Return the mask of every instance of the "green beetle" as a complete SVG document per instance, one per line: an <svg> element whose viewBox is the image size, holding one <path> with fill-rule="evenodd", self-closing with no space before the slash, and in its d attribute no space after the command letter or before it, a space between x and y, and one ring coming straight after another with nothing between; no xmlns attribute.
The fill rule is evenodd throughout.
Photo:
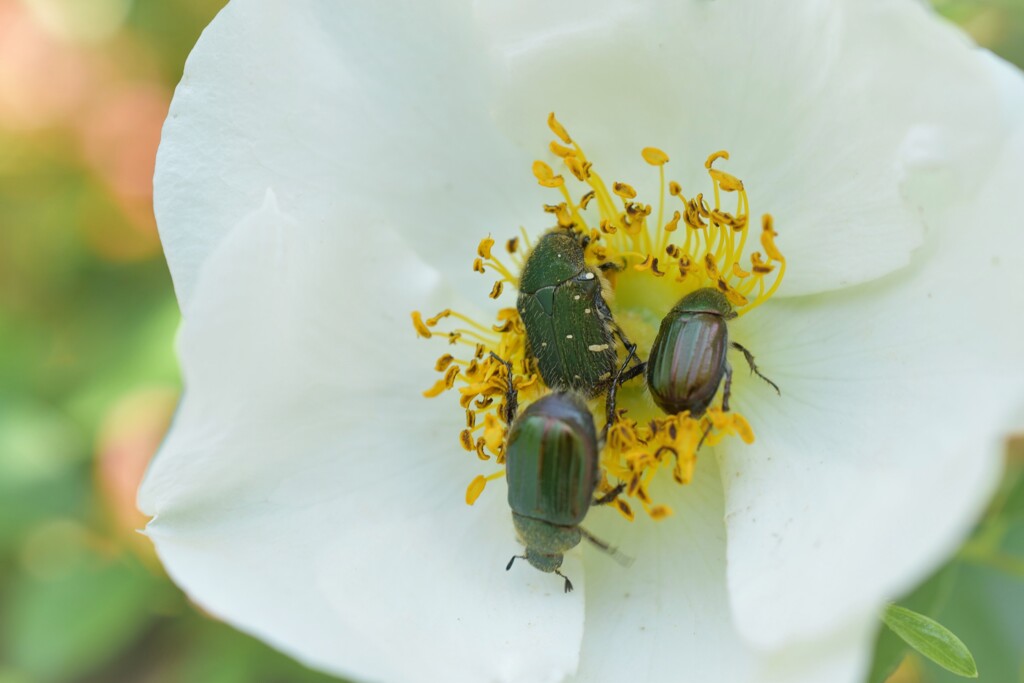
<svg viewBox="0 0 1024 683"><path fill-rule="evenodd" d="M759 372L752 354L743 346L729 341L727 322L737 316L723 292L713 288L701 288L683 297L669 312L663 320L651 350L646 367L648 388L656 404L666 413L673 414L689 411L694 417L702 415L712 401L724 377L723 410L728 411L732 376L732 368L726 356L730 346L742 352L752 371L779 392L778 386Z"/></svg>
<svg viewBox="0 0 1024 683"><path fill-rule="evenodd" d="M616 336L628 351L635 348L615 323L602 293L602 279L598 271L585 263L584 252L588 238L570 229L555 228L543 235L530 253L523 268L518 289L517 309L525 327L530 354L536 358L541 378L548 387L559 391L574 390L589 399L608 389L617 364ZM620 383L644 373L641 363L619 377Z"/></svg>
<svg viewBox="0 0 1024 683"><path fill-rule="evenodd" d="M525 547L525 554L511 557L505 569L510 569L517 558L524 559L540 571L554 573L563 578L565 592L572 591L572 583L560 570L564 554L585 538L610 554L617 555L616 551L580 527L591 505L610 503L625 487L621 485L595 501L594 495L601 477L599 462L600 444L592 415L583 399L575 392L556 392L548 394L531 404L518 416L511 415L517 402L509 363L502 361L509 372L507 406L514 406L507 414L513 419L506 446L505 458L508 499L517 535Z"/></svg>

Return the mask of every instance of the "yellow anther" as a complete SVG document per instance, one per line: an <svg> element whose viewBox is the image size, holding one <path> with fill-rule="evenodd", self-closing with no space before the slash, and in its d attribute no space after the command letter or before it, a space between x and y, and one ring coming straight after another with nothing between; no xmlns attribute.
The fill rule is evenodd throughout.
<svg viewBox="0 0 1024 683"><path fill-rule="evenodd" d="M465 500L468 505L473 505L485 489L487 480L484 476L478 474L472 481L467 488L465 496Z"/></svg>
<svg viewBox="0 0 1024 683"><path fill-rule="evenodd" d="M480 241L477 251L480 258L485 259L491 259L491 249L495 243L494 239L489 236Z"/></svg>
<svg viewBox="0 0 1024 683"><path fill-rule="evenodd" d="M495 282L489 295L489 298L494 299L499 298L503 291L503 282L499 280ZM503 332L507 330L501 330Z"/></svg>
<svg viewBox="0 0 1024 683"><path fill-rule="evenodd" d="M491 475L485 477L480 475L474 478L467 488L466 495L466 503L472 506L485 489L487 483L504 476L505 470L500 470Z"/></svg>
<svg viewBox="0 0 1024 683"><path fill-rule="evenodd" d="M762 227L761 242L766 253L771 259L781 262L785 260L783 255L777 248L774 243L774 239L777 234L773 228L773 217L769 214L765 214L762 218Z"/></svg>
<svg viewBox="0 0 1024 683"><path fill-rule="evenodd" d="M742 269L736 261L732 265L732 272L734 276L740 279L748 277L751 273Z"/></svg>
<svg viewBox="0 0 1024 683"><path fill-rule="evenodd" d="M533 162L532 170L535 177L540 185L549 188L556 188L564 185L564 179L559 175L555 175L550 166L542 161L538 160Z"/></svg>
<svg viewBox="0 0 1024 683"><path fill-rule="evenodd" d="M426 398L433 398L443 393L447 388L446 382L444 378L437 380L431 388L422 392L422 395Z"/></svg>
<svg viewBox="0 0 1024 683"><path fill-rule="evenodd" d="M654 505L649 511L649 515L656 520L661 520L673 514L673 512L671 508L665 505Z"/></svg>
<svg viewBox="0 0 1024 683"><path fill-rule="evenodd" d="M461 446L467 451L474 451L475 446L470 429L465 429L460 432L459 439Z"/></svg>
<svg viewBox="0 0 1024 683"><path fill-rule="evenodd" d="M725 295L727 299L734 308L741 308L749 303L748 299L740 293L728 285L724 278L720 278L717 286Z"/></svg>
<svg viewBox="0 0 1024 683"><path fill-rule="evenodd" d="M565 157L564 162L566 166L578 180L582 182L588 180L591 166L590 162L583 162L575 156Z"/></svg>
<svg viewBox="0 0 1024 683"><path fill-rule="evenodd" d="M472 268L473 271L483 274L485 271L484 263L482 259L478 257L474 260Z"/></svg>
<svg viewBox="0 0 1024 683"><path fill-rule="evenodd" d="M489 460L491 456L485 449L486 444L485 439L482 437L477 439L475 446L475 451L477 454L479 460L485 461Z"/></svg>
<svg viewBox="0 0 1024 683"><path fill-rule="evenodd" d="M519 237L509 239L506 243L506 251L510 254L514 254L518 252L519 242Z"/></svg>
<svg viewBox="0 0 1024 683"><path fill-rule="evenodd" d="M418 337L429 338L434 335L424 322L419 311L413 311L411 314L412 321Z"/></svg>
<svg viewBox="0 0 1024 683"><path fill-rule="evenodd" d="M451 309L444 309L433 317L426 320L426 325L430 327L436 326L440 321L440 320L448 318L452 313Z"/></svg>
<svg viewBox="0 0 1024 683"><path fill-rule="evenodd" d="M549 145L550 150L557 156L564 158L576 154L574 149L561 145L554 141L551 141Z"/></svg>
<svg viewBox="0 0 1024 683"><path fill-rule="evenodd" d="M613 191L619 196L624 199L634 199L637 195L635 189L626 183L618 182L613 183Z"/></svg>
<svg viewBox="0 0 1024 683"><path fill-rule="evenodd" d="M620 498L615 500L614 504L616 508L624 517L630 521L634 520L634 514L627 502Z"/></svg>
<svg viewBox="0 0 1024 683"><path fill-rule="evenodd" d="M722 190L728 192L743 190L744 188L742 181L728 173L714 169L709 169L709 173L714 180L718 182Z"/></svg>
<svg viewBox="0 0 1024 683"><path fill-rule="evenodd" d="M566 130L556 118L554 112L551 112L548 117L547 123L552 132L558 137L567 145L573 144L573 142Z"/></svg>
<svg viewBox="0 0 1024 683"><path fill-rule="evenodd" d="M642 156L647 163L654 166L661 166L665 164L669 161L668 155L663 151L654 147L646 147L641 151Z"/></svg>
<svg viewBox="0 0 1024 683"><path fill-rule="evenodd" d="M681 186L678 182L674 181L669 181L669 191L672 196L679 196L682 194L682 190Z"/></svg>
<svg viewBox="0 0 1024 683"><path fill-rule="evenodd" d="M440 357L437 361L435 365L435 370L438 372L445 372L455 359L451 354L445 354Z"/></svg>
<svg viewBox="0 0 1024 683"><path fill-rule="evenodd" d="M719 279L719 273L718 268L713 256L709 253L705 255L704 262L705 271L709 280L716 283Z"/></svg>
<svg viewBox="0 0 1024 683"><path fill-rule="evenodd" d="M744 417L737 413L732 413L732 425L736 433L745 443L750 444L754 443L755 437L753 431L750 425Z"/></svg>
<svg viewBox="0 0 1024 683"><path fill-rule="evenodd" d="M709 218L711 222L719 226L732 226L734 222L734 218L729 213L713 209L710 213Z"/></svg>
<svg viewBox="0 0 1024 683"><path fill-rule="evenodd" d="M536 179L542 182L551 180L555 175L552 168L546 163L540 160L535 160L532 165L532 171Z"/></svg>
<svg viewBox="0 0 1024 683"><path fill-rule="evenodd" d="M713 164L719 159L727 160L730 158L728 152L724 150L720 150L713 153L707 157L705 164L705 168L709 170L712 169Z"/></svg>
<svg viewBox="0 0 1024 683"><path fill-rule="evenodd" d="M764 256L759 252L753 252L751 255L752 268L755 273L762 274L770 273L775 268L772 264L764 261Z"/></svg>
<svg viewBox="0 0 1024 683"><path fill-rule="evenodd" d="M666 223L663 229L669 233L676 231L678 227L678 224L681 218L681 215L679 211L675 211L671 220ZM674 246L673 244L668 246Z"/></svg>
<svg viewBox="0 0 1024 683"><path fill-rule="evenodd" d="M590 202L594 199L596 195L595 191L591 190L583 195L580 199L579 203L579 207L581 210L585 210Z"/></svg>

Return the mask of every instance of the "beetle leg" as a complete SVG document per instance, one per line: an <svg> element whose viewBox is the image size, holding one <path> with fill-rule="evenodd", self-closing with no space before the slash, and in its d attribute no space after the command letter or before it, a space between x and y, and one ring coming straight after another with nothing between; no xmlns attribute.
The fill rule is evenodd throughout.
<svg viewBox="0 0 1024 683"><path fill-rule="evenodd" d="M635 560L604 541L592 535L581 527L578 528L582 536L588 540L593 545L609 555L618 563L622 566L627 567L631 565Z"/></svg>
<svg viewBox="0 0 1024 683"><path fill-rule="evenodd" d="M759 371L752 353L741 345L735 342L731 342L732 347L742 352L753 374L755 374L775 389L777 394L781 395L779 388L775 383L766 377Z"/></svg>
<svg viewBox="0 0 1024 683"><path fill-rule="evenodd" d="M709 435L713 425L709 423L697 445L696 449L694 451L696 454L700 449L706 439Z"/></svg>
<svg viewBox="0 0 1024 683"><path fill-rule="evenodd" d="M623 374L622 369L617 377L617 383L620 384L642 374L646 368L646 363L639 360L635 353L637 348L636 344L632 343L621 328L611 319L609 311L609 316L606 320L613 332L618 338L629 355L627 360L636 360L638 364L627 373ZM623 365L623 370L628 363Z"/></svg>
<svg viewBox="0 0 1024 683"><path fill-rule="evenodd" d="M506 396L505 405L502 416L508 426L514 422L518 409L518 391L515 387L513 374L512 363L500 357L492 351L489 356L505 366L507 374L506 381Z"/></svg>
<svg viewBox="0 0 1024 683"><path fill-rule="evenodd" d="M607 493L599 498L595 499L592 503L592 505L605 505L613 502L626 488L626 483L619 483L617 486Z"/></svg>
<svg viewBox="0 0 1024 683"><path fill-rule="evenodd" d="M603 443L612 423L615 421L615 408L618 388L624 380L622 379L624 371L630 362L636 358L636 344L627 345L628 353L627 357L621 366L610 384L606 397L606 422L602 430L600 437L601 444Z"/></svg>
<svg viewBox="0 0 1024 683"><path fill-rule="evenodd" d="M726 360L725 367L725 376L723 393L722 408L723 412L729 412L729 399L731 395L731 388L733 371L731 365Z"/></svg>
<svg viewBox="0 0 1024 683"><path fill-rule="evenodd" d="M646 371L647 366L647 362L641 362L620 375L617 382L620 385L642 374Z"/></svg>
<svg viewBox="0 0 1024 683"><path fill-rule="evenodd" d="M609 261L605 261L597 265L598 269L599 269L603 272L613 271L618 272L625 270L625 266L614 262Z"/></svg>
<svg viewBox="0 0 1024 683"><path fill-rule="evenodd" d="M564 592L569 593L573 591L573 586L571 582L568 577L567 577L558 570L555 570L554 573L561 577L564 581Z"/></svg>

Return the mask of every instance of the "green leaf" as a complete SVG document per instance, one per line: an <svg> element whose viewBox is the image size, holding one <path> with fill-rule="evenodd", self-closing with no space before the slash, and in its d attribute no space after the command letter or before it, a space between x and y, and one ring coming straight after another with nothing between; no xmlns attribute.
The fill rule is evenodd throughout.
<svg viewBox="0 0 1024 683"><path fill-rule="evenodd" d="M978 674L977 667L973 657L962 641L944 626L926 616L897 605L889 605L883 616L883 622L909 645L923 655L949 671L964 677L977 678Z"/></svg>

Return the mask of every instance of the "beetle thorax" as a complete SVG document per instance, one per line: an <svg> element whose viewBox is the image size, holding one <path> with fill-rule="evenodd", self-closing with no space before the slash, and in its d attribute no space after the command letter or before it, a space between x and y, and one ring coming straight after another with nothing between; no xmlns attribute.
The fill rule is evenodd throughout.
<svg viewBox="0 0 1024 683"><path fill-rule="evenodd" d="M578 527L559 526L513 513L513 520L517 535L526 549L526 557L531 564L540 570L550 572L561 566L563 554L580 543L582 535Z"/></svg>

